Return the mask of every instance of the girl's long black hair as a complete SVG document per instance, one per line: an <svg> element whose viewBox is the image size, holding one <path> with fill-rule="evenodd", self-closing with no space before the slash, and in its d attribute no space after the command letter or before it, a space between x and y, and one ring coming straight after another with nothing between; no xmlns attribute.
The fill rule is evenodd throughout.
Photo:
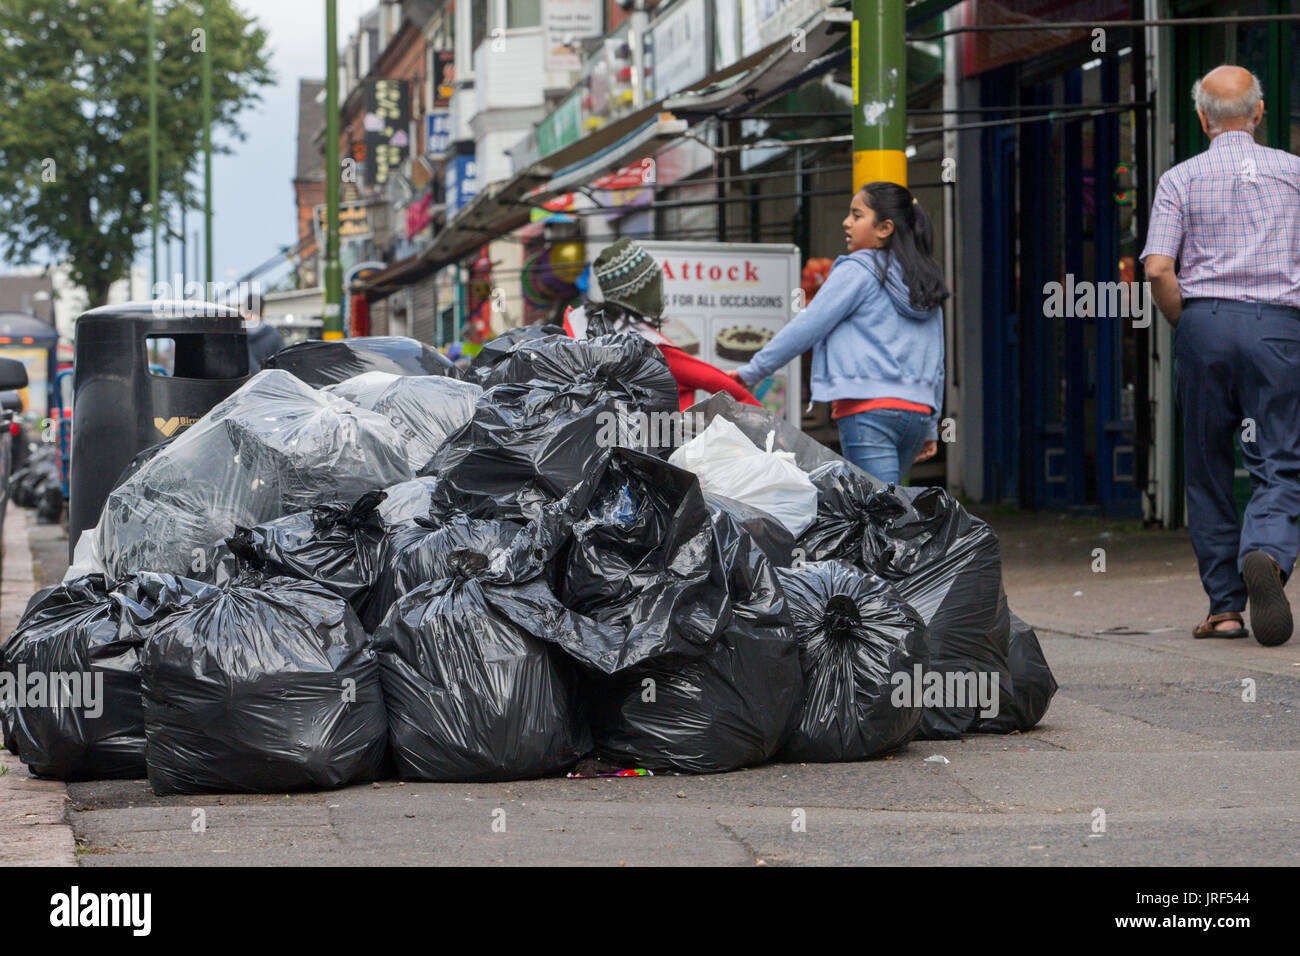
<svg viewBox="0 0 1300 956"><path fill-rule="evenodd" d="M859 190L867 206L873 210L878 223L888 220L894 221L894 231L882 246L886 256L895 258L900 264L913 308L928 310L939 305L949 297L942 269L933 256L933 227L928 215L907 189L894 183L877 181L866 184ZM880 274L881 283L885 283L889 262L887 258L885 271Z"/></svg>

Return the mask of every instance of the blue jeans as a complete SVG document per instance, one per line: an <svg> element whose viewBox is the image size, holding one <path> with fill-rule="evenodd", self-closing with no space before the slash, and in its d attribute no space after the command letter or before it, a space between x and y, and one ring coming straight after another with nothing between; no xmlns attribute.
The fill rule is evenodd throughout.
<svg viewBox="0 0 1300 956"><path fill-rule="evenodd" d="M884 483L900 483L905 479L914 459L922 448L930 416L918 412L895 409L874 409L836 419L840 435L842 456Z"/></svg>
<svg viewBox="0 0 1300 956"><path fill-rule="evenodd" d="M1270 555L1280 566L1284 580L1291 574L1300 544L1300 319L1296 310L1218 299L1197 299L1186 302L1175 332L1176 382L1184 423L1184 466L1188 528L1212 613L1244 610L1248 595L1240 573L1242 556L1257 549ZM1238 518L1233 492L1235 444L1241 448L1253 489L1242 524Z"/></svg>

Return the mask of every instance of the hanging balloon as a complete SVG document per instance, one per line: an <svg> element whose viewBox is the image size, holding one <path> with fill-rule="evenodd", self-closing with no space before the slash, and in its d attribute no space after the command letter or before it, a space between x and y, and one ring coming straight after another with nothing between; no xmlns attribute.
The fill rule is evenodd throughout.
<svg viewBox="0 0 1300 956"><path fill-rule="evenodd" d="M590 284L591 267L588 264L581 272L575 283L578 292L585 295Z"/></svg>
<svg viewBox="0 0 1300 956"><path fill-rule="evenodd" d="M549 261L557 276L567 283L575 283L584 270L585 266L585 244L580 241L562 241L554 244L549 251Z"/></svg>
<svg viewBox="0 0 1300 956"><path fill-rule="evenodd" d="M522 293L525 299L531 306L539 308L546 307L549 303L549 298L539 290L536 275L540 253L526 260L521 270L521 281Z"/></svg>
<svg viewBox="0 0 1300 956"><path fill-rule="evenodd" d="M575 295L577 291L573 284L558 275L551 259L552 249L547 249L542 255L538 264L538 290L552 299L570 298Z"/></svg>

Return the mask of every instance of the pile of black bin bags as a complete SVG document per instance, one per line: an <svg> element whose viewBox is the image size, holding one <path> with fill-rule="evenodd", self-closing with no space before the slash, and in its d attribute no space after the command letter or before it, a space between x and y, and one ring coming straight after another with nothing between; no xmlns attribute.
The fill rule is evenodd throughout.
<svg viewBox="0 0 1300 956"><path fill-rule="evenodd" d="M494 781L564 773L584 757L660 772L717 773L770 761L858 761L897 750L913 739L1030 729L1042 718L1057 687L1033 632L1006 608L997 536L941 490L886 487L769 414L718 395L695 407L704 424L721 414L760 446L791 453L818 489L818 518L797 541L780 521L746 503L703 493L695 475L666 463L671 448L624 448L608 440L610 415L675 411L677 390L658 349L632 333L575 342L552 329L531 329L498 339L462 374L414 342L389 339L290 349L184 433L138 457L123 476L63 584L38 593L0 653L0 726L5 742L37 775L73 779L146 776L156 793L268 792L337 787L390 775L412 780ZM899 687L922 676L997 679L995 700L928 701Z"/></svg>

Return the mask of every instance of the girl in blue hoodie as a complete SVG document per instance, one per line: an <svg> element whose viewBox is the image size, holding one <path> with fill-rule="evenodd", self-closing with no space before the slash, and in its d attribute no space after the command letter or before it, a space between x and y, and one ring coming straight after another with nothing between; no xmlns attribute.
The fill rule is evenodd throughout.
<svg viewBox="0 0 1300 956"><path fill-rule="evenodd" d="M883 482L902 482L912 465L937 454L938 423L944 392L944 340L941 304L948 296L941 268L932 255L933 230L928 216L906 188L885 181L864 185L853 197L844 225L848 254L838 258L813 301L745 365L730 373L745 385L754 385L811 347L813 351L811 378L812 399L832 402L832 415L839 428L843 456Z"/></svg>

